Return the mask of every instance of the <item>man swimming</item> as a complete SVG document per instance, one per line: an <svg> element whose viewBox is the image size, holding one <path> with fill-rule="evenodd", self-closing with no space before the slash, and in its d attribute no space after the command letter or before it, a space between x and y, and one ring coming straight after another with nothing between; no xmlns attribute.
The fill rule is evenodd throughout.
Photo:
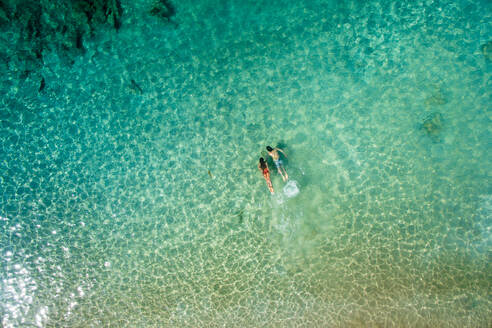
<svg viewBox="0 0 492 328"><path fill-rule="evenodd" d="M283 151L279 148L275 148L273 149L269 146L266 147L268 153L272 158L277 169L279 173L282 177L284 182L288 180L288 175L284 167L283 168L283 163L281 159L280 158L279 151L286 157L287 157Z"/></svg>
<svg viewBox="0 0 492 328"><path fill-rule="evenodd" d="M265 162L263 158L260 158L259 160L258 169L263 172L262 173L267 183L267 185L272 195L274 192L272 184L270 179L270 175L267 163Z"/></svg>

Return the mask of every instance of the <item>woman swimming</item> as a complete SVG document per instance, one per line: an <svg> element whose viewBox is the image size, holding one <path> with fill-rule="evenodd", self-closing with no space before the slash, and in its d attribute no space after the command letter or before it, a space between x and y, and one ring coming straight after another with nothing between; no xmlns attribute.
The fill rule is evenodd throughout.
<svg viewBox="0 0 492 328"><path fill-rule="evenodd" d="M260 158L259 160L258 169L263 172L262 173L267 183L267 185L272 195L274 192L272 184L270 178L270 174L267 163L265 162L263 158Z"/></svg>

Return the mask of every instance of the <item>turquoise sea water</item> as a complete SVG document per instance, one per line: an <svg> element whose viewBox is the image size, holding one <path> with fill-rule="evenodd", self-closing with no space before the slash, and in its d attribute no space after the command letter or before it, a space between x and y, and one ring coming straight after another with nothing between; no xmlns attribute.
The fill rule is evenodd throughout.
<svg viewBox="0 0 492 328"><path fill-rule="evenodd" d="M489 327L492 321L492 287L491 86L492 63L480 49L492 39L492 7L489 1L209 1L176 2L175 24L164 24L148 14L150 1L122 1L124 12L121 30L101 31L85 42L86 52L67 68L55 53L45 54L45 64L40 70L46 81L46 89L38 94L39 82L34 77L18 80L3 76L0 115L0 210L1 314L3 327ZM291 199L282 193L284 182L270 164L275 195L271 196L256 165L268 145L282 147L288 156L284 161L291 179L297 182L301 193Z"/></svg>

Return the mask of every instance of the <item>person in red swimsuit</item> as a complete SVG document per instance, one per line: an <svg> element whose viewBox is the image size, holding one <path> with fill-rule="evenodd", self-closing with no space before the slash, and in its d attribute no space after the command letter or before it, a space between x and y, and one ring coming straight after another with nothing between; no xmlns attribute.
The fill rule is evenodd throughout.
<svg viewBox="0 0 492 328"><path fill-rule="evenodd" d="M259 160L258 169L263 172L262 173L267 183L267 185L271 194L274 194L274 192L272 184L270 178L270 174L267 163L265 162L263 158L260 158Z"/></svg>

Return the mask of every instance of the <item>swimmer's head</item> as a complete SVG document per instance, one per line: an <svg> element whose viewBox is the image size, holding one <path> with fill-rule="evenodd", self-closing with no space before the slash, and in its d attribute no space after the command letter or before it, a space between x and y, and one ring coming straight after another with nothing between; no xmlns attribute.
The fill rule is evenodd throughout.
<svg viewBox="0 0 492 328"><path fill-rule="evenodd" d="M273 151L273 149L269 146L266 147L267 151L271 152L269 151Z"/></svg>
<svg viewBox="0 0 492 328"><path fill-rule="evenodd" d="M259 161L261 168L265 168L266 166L266 164L263 157L259 158Z"/></svg>

